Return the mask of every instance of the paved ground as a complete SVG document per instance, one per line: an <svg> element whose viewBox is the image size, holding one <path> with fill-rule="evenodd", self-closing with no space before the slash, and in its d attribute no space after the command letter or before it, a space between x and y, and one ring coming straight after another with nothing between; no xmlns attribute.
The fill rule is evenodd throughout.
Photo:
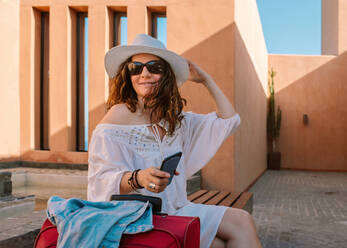
<svg viewBox="0 0 347 248"><path fill-rule="evenodd" d="M264 248L313 248L320 247L347 248L347 173L308 172L296 171L267 171L256 183L251 189L254 194L253 216L256 224L258 233Z"/></svg>

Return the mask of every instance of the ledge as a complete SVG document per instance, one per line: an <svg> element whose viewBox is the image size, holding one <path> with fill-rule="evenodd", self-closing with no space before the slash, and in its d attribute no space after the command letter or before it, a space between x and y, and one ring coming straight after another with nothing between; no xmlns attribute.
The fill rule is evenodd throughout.
<svg viewBox="0 0 347 248"><path fill-rule="evenodd" d="M88 170L88 164L79 164L59 163L41 162L21 161L11 161L9 162L0 162L0 169L15 168L21 167L34 168L54 169L69 169L84 170Z"/></svg>

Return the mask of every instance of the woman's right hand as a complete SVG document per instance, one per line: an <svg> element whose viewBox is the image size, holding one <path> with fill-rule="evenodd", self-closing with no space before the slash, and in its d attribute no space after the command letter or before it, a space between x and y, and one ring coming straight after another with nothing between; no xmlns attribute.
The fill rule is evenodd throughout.
<svg viewBox="0 0 347 248"><path fill-rule="evenodd" d="M151 167L143 170L140 170L137 174L137 179L139 184L147 190L152 192L159 193L165 190L166 187L169 181L170 175L170 174L164 171L162 171L155 167Z"/></svg>
<svg viewBox="0 0 347 248"><path fill-rule="evenodd" d="M188 81L205 84L207 82L205 81L211 80L211 76L197 65L192 62L188 60L187 60L189 67L190 75L189 73Z"/></svg>

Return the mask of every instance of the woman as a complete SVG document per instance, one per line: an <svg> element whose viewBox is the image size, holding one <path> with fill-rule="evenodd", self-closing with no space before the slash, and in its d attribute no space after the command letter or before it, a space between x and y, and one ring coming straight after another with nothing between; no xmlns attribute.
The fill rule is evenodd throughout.
<svg viewBox="0 0 347 248"><path fill-rule="evenodd" d="M109 111L94 130L89 148L88 200L95 201L109 201L111 194L126 194L136 191L142 194L161 197L163 201L163 211L173 215L188 216L199 216L201 223L201 247L260 247L252 218L246 211L219 206L214 206L192 203L187 200L186 185L186 179L202 168L214 155L222 143L237 127L240 123L239 115L234 110L230 102L208 74L192 63L188 63L184 58L166 49L161 42L149 36L143 34L136 36L132 45L114 47L105 55L105 67L111 81L108 103ZM207 88L217 105L217 113L203 115L181 112L186 100L181 98L178 89L186 80L198 83ZM183 153L172 182L168 185L169 174L158 169L163 159L177 152Z"/></svg>

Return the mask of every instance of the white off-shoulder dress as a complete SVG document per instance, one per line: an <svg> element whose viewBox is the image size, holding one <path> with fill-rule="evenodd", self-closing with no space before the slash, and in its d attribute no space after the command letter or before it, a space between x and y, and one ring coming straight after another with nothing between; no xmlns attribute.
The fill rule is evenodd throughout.
<svg viewBox="0 0 347 248"><path fill-rule="evenodd" d="M161 193L153 193L144 189L139 190L141 194L161 197L163 202L162 211L171 215L186 216L198 216L201 222L200 247L210 247L225 211L227 207L192 203L187 199L186 180L204 166L215 154L225 139L233 133L240 124L240 118L238 114L226 119L218 118L215 112L206 115L187 112L183 112L184 118L176 128L172 136L166 134L161 141L157 133L149 131L148 125L132 125L98 124L93 133L89 147L88 194L88 201L109 201L112 194L119 194L119 187L123 173L137 169L145 169L152 166L160 166L163 159L179 151L183 152L177 171L181 174L174 177L171 184ZM168 130L168 124L161 120L158 124Z"/></svg>

